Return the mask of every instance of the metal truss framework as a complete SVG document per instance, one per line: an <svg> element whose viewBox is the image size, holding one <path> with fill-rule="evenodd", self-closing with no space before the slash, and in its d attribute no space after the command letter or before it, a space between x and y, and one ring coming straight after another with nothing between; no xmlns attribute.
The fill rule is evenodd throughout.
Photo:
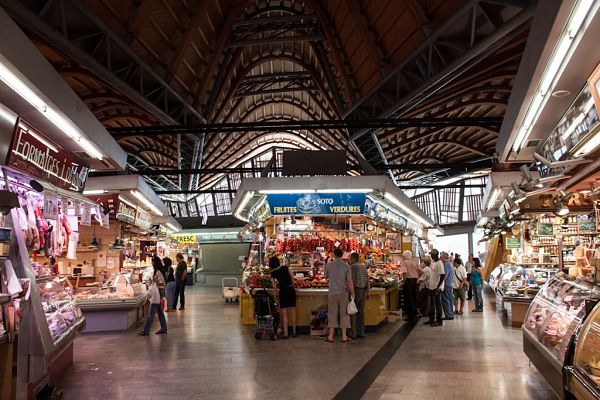
<svg viewBox="0 0 600 400"><path fill-rule="evenodd" d="M364 127L381 130L395 128L424 127L438 127L442 126L451 127L464 127L473 126L497 129L502 122L502 118L488 117L472 118L418 118L382 119L351 121L343 120L315 120L293 121L287 120L238 123L212 123L196 126L169 125L163 126L110 128L109 131L116 137L123 137L139 135L149 136L160 135L206 134L233 132L266 131L271 132L310 129L354 129Z"/></svg>
<svg viewBox="0 0 600 400"><path fill-rule="evenodd" d="M522 33L535 10L535 1L474 0L469 2L437 30L431 34L421 46L365 96L345 112L345 118L352 120L379 118L400 118L408 112L415 109L436 94L472 65L473 61L483 59ZM382 147L379 135L381 132L371 128L351 129L351 140L360 154L375 165L383 165L390 161ZM450 174L446 171L423 176L419 183L431 182ZM390 176L394 176L392 171L388 171Z"/></svg>
<svg viewBox="0 0 600 400"><path fill-rule="evenodd" d="M234 97L239 97L288 92L299 91L318 90L318 86L314 81L310 73L306 72L283 72L279 73L247 76L241 80L235 93Z"/></svg>
<svg viewBox="0 0 600 400"><path fill-rule="evenodd" d="M485 178L471 179L463 180L450 185L446 185L442 186L438 185L424 186L419 185L419 188L430 188L434 189L424 193L411 198L413 202L437 224L442 225L457 224L468 222L475 221L481 209L481 204L486 181Z"/></svg>
<svg viewBox="0 0 600 400"><path fill-rule="evenodd" d="M164 79L132 50L129 45L88 10L81 2L73 0L52 0L23 2L12 0L0 0L0 5L8 11L25 29L42 38L82 66L81 74L87 74L89 70L109 85L118 90L143 110L147 111L164 123L198 125L206 122L205 118ZM177 154L176 158L179 168L197 168L201 167L204 139L202 135L187 135L184 140L178 137L176 146ZM175 188L192 190L198 188L199 178L194 175L184 179L180 174L176 182L166 177L160 177L148 181L158 190ZM144 170L153 167L138 155L130 153L128 159L128 169L136 171L142 163ZM131 114L118 115L113 113L108 115L101 121L106 124L110 121L135 116ZM103 93L87 94L87 100L91 101L108 95Z"/></svg>
<svg viewBox="0 0 600 400"><path fill-rule="evenodd" d="M535 8L528 0L523 2L490 0L475 0L468 3L429 37L424 43L369 93L345 113L345 119L354 120L384 118L397 118L407 110L414 107L428 98L450 81L473 60L490 54L502 44L510 40L513 32L532 18ZM355 140L366 134L368 130L359 130L352 133L351 140ZM492 14L486 11L488 5L501 6L501 10Z"/></svg>

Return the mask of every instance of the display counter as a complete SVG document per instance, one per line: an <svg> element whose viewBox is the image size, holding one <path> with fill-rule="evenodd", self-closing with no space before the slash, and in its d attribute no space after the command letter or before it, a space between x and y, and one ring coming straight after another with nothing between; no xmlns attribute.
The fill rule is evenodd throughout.
<svg viewBox="0 0 600 400"><path fill-rule="evenodd" d="M600 286L581 278L570 278L565 273L560 273L541 289L531 304L522 328L524 352L546 380L557 396L564 399L563 374L563 368L569 364L571 357L574 334L578 331L589 313L596 304L600 298Z"/></svg>
<svg viewBox="0 0 600 400"><path fill-rule="evenodd" d="M301 333L308 333L314 313L318 310L323 308L327 308L328 300L328 289L319 289L309 288L307 289L296 289L297 301L297 305L296 310L298 331ZM394 289L372 288L370 292L370 298L366 301L365 310L365 321L366 329L370 331L376 331L386 320L386 316L389 309L388 294ZM255 324L252 298L246 289L241 297L240 306L241 315L243 324ZM272 288L267 290L272 293Z"/></svg>
<svg viewBox="0 0 600 400"><path fill-rule="evenodd" d="M510 321L512 327L521 327L524 321L527 310L541 287L558 272L558 268L549 268L545 266L538 265L532 266L520 264L507 263L499 265L491 272L488 284L496 293L497 301L501 309L508 314Z"/></svg>
<svg viewBox="0 0 600 400"><path fill-rule="evenodd" d="M578 399L592 400L600 398L600 303L594 309L585 322L583 327L579 332L575 340L576 346L572 366L565 367L566 383L566 387L567 391Z"/></svg>
<svg viewBox="0 0 600 400"><path fill-rule="evenodd" d="M76 291L75 298L81 310L87 319L87 323L84 332L127 330L141 320L145 318L146 314L145 305L147 297L146 285L139 283L130 284L128 279L123 275L119 275L112 280L112 286L80 288Z"/></svg>

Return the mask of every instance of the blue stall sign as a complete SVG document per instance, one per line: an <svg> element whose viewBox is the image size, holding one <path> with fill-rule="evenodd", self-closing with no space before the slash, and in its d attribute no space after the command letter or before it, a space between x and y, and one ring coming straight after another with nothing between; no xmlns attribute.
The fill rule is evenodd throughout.
<svg viewBox="0 0 600 400"><path fill-rule="evenodd" d="M365 206L366 197L366 193L300 193L298 194L268 194L267 199L270 209L272 215L295 215L307 214L316 215L339 214L363 214Z"/></svg>

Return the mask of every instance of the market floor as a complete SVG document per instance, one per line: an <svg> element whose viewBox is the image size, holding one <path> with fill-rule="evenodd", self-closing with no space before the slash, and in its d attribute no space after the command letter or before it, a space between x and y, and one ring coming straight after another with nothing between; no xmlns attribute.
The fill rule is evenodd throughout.
<svg viewBox="0 0 600 400"><path fill-rule="evenodd" d="M408 330L402 323L388 324L379 332L348 344L338 342L330 344L309 336L273 342L267 339L255 341L252 326L241 326L238 305L224 303L217 289L194 287L186 289L186 310L169 315L169 333L165 336L138 337L135 331L85 334L75 341L75 364L61 384L65 400L162 399L321 399L344 398L342 389L357 386L372 367L378 371L383 365L375 360L379 350L390 348L392 342ZM364 399L418 398L422 400L455 398L466 400L473 398L553 399L548 388L522 352L520 330L505 327L489 306L484 314L465 315L458 320L450 321L441 329L419 325L413 330L366 392Z"/></svg>

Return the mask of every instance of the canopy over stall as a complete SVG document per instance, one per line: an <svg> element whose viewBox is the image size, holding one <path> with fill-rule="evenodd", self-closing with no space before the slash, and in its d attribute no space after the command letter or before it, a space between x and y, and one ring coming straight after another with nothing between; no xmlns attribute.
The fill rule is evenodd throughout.
<svg viewBox="0 0 600 400"><path fill-rule="evenodd" d="M321 176L317 177L290 177L246 178L240 185L232 208L236 217L249 223L251 228L258 227L266 220L275 215L299 216L304 215L364 215L391 228L410 229L416 232L435 227L435 223L424 213L395 185L385 176Z"/></svg>

